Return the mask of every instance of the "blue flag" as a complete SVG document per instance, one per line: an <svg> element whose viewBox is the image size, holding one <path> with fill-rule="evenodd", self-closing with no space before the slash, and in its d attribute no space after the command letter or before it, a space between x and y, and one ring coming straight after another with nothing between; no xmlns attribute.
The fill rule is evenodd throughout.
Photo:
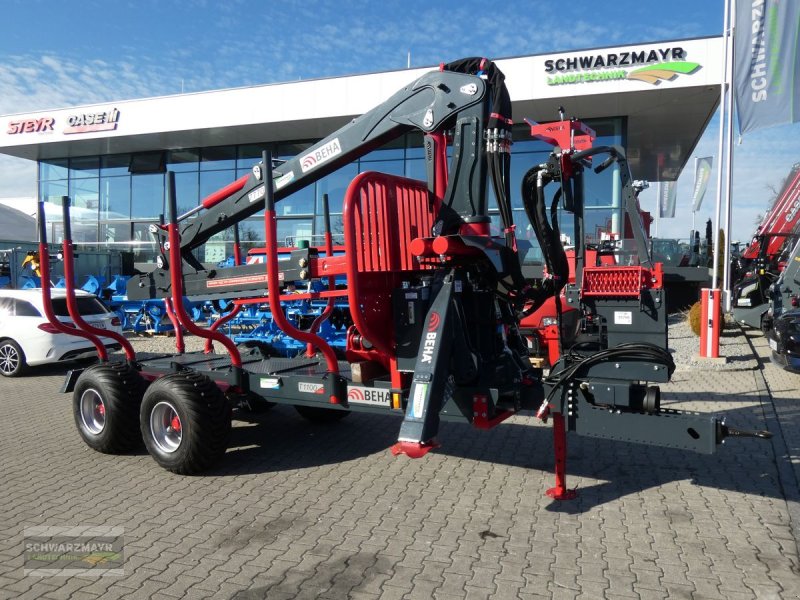
<svg viewBox="0 0 800 600"><path fill-rule="evenodd" d="M734 81L740 133L771 126L796 122L800 119L800 40L798 34L800 30L800 3L796 0L736 0L736 17L734 39Z"/></svg>

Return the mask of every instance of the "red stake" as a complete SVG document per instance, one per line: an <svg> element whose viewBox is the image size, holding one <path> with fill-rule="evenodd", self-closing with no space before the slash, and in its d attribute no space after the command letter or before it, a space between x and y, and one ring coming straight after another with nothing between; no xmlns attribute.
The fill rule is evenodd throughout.
<svg viewBox="0 0 800 600"><path fill-rule="evenodd" d="M546 495L557 500L569 500L577 497L577 491L568 489L566 482L566 457L567 453L566 434L563 414L559 413L552 413L551 416L553 420L554 430L554 445L556 486L548 489Z"/></svg>

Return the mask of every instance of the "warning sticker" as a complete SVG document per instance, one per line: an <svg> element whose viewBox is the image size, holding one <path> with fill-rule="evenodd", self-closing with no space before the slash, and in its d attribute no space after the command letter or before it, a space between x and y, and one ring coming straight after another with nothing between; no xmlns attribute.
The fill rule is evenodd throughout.
<svg viewBox="0 0 800 600"><path fill-rule="evenodd" d="M614 323L618 325L632 325L632 311L614 311Z"/></svg>
<svg viewBox="0 0 800 600"><path fill-rule="evenodd" d="M412 410L411 417L421 419L424 411L424 405L428 384L417 383L414 387L414 391L412 401Z"/></svg>

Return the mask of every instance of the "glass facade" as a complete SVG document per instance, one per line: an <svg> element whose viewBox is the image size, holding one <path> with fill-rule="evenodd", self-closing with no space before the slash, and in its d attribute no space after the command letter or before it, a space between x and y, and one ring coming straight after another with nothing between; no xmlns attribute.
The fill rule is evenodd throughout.
<svg viewBox="0 0 800 600"><path fill-rule="evenodd" d="M148 165L157 165L162 159L167 171L175 171L178 208L181 214L199 205L202 199L247 173L260 158L262 150L268 148L279 158L292 158L311 146L311 141L167 150L159 157L125 154L51 160L39 162L39 197L46 201L50 240L59 243L61 232L61 196L68 195L72 198L73 237L76 242L100 244L133 251L137 262L154 260L155 250L146 227L160 220L165 211L166 174L149 172ZM278 237L287 245L294 245L298 239L309 239L314 244L321 243L323 232L322 196L328 193L335 244L341 242L341 212L344 193L351 180L360 172L372 170L425 180L421 134L408 134L325 177L278 203ZM538 256L538 249L522 207L520 192L522 178L529 168L546 160L551 148L545 143L530 139L528 126L520 125L515 128L511 174L512 203L518 236L534 261ZM609 168L601 176L587 178L586 203L586 232L590 236L602 230L620 231L619 188L614 186L614 168ZM597 145L624 145L623 118L588 121L598 134ZM232 232L224 232L213 238L197 253L200 260L212 263L232 254ZM263 212L239 224L240 236L245 249L265 244ZM572 235L572 221L560 223L566 236ZM500 222L494 201L490 197L490 208L495 222Z"/></svg>

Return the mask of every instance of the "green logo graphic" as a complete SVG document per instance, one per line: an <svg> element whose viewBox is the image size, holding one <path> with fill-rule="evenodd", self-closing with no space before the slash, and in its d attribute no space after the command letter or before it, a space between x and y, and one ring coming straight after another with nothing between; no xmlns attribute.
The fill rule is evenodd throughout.
<svg viewBox="0 0 800 600"><path fill-rule="evenodd" d="M680 61L676 62L661 63L637 69L628 73L627 79L643 81L657 86L662 81L672 80L680 74L687 75L691 74L700 68L700 63Z"/></svg>
<svg viewBox="0 0 800 600"><path fill-rule="evenodd" d="M122 559L122 554L118 552L94 552L83 557L82 561L94 566L100 565L105 563L120 562Z"/></svg>

